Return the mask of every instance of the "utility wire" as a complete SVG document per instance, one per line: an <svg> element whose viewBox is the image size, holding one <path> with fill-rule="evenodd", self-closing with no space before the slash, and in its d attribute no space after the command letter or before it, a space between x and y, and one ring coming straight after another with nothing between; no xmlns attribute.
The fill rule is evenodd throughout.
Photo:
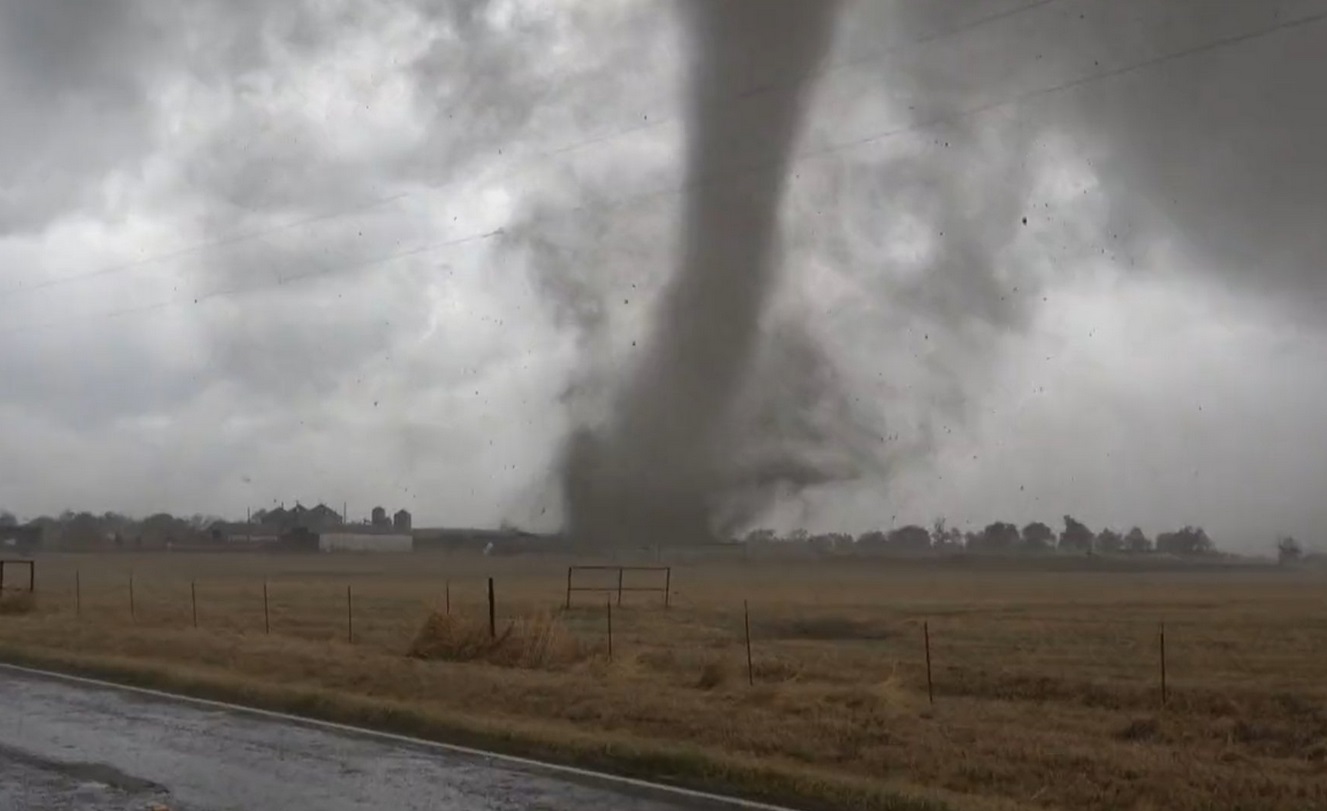
<svg viewBox="0 0 1327 811"><path fill-rule="evenodd" d="M977 117L996 110L1019 105L1029 101L1133 74L1187 58L1226 49L1294 29L1307 27L1327 20L1327 10L1290 20L1280 21L1246 32L1203 43L1116 68L1097 72L1047 87L1039 88L928 120L885 130L796 154L788 163L792 165L850 151L909 133ZM506 233L500 229L460 237L442 242L328 270L311 272L272 283L216 291L198 296L186 296L142 307L96 313L81 317L79 321L114 318L124 315L262 290L312 278L359 269L460 245L488 241ZM610 211L653 198L685 194L690 191L746 176L774 165L777 161L766 159L744 166L736 172L718 173L673 187L636 194L610 201L578 207L576 211L597 210ZM1 330L0 336L62 325L68 321L53 321Z"/></svg>
<svg viewBox="0 0 1327 811"><path fill-rule="evenodd" d="M345 208L254 229L238 231L213 239L83 273L72 274L0 291L0 301L25 294L66 286L133 271L144 266L187 256L211 249L243 243L317 223L336 220L413 197L424 192L408 192L360 202ZM864 55L833 63L825 62L808 72L733 93L723 92L714 94L705 102L714 114L726 112L734 104L758 95L795 92L812 79L885 59L902 51L942 41L1054 4L1082 0L1035 0L1027 4L991 14L929 34L918 39L873 50ZM553 161L595 147L675 123L677 119L664 117L510 160L510 167ZM491 184L511 181L531 171L532 167L528 165L521 169L513 168L486 181ZM425 191L440 192L458 183L430 187Z"/></svg>

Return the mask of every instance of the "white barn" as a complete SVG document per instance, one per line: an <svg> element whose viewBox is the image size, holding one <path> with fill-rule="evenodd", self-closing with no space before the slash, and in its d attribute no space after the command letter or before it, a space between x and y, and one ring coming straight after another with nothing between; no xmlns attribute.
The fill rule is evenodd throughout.
<svg viewBox="0 0 1327 811"><path fill-rule="evenodd" d="M413 538L410 534L343 531L325 532L318 534L318 550L326 553L339 552L408 553L413 551Z"/></svg>

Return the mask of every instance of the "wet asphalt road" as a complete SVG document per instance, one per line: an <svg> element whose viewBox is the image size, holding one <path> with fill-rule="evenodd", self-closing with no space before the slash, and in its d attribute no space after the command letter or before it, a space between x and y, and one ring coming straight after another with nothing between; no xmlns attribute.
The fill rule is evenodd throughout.
<svg viewBox="0 0 1327 811"><path fill-rule="evenodd" d="M0 668L0 808L4 811L143 811L158 805L174 811L345 811L368 809L451 811L692 811L715 806L685 797L664 797L624 785L573 777L503 761L281 721L223 709L188 704L105 688L16 674Z"/></svg>

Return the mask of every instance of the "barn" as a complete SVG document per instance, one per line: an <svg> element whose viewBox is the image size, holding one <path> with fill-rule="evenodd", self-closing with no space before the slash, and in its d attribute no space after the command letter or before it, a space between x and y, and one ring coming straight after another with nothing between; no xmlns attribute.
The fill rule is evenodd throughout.
<svg viewBox="0 0 1327 811"><path fill-rule="evenodd" d="M376 532L365 526L347 526L317 533L318 539L318 550L325 553L342 552L386 553L408 553L413 551L414 545L413 537L408 533L386 532Z"/></svg>

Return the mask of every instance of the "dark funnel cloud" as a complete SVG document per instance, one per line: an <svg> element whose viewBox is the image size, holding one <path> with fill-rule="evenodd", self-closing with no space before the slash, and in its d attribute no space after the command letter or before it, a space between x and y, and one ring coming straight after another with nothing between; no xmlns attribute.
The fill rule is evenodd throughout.
<svg viewBox="0 0 1327 811"><path fill-rule="evenodd" d="M776 280L778 215L805 101L799 93L763 92L769 85L812 73L827 51L837 4L818 0L693 2L683 9L697 53L689 84L687 192L678 269L662 293L648 345L614 398L606 424L575 434L566 454L563 482L569 534L580 542L593 546L704 542L745 516L734 515L732 498L745 490L731 459L735 411L760 351L761 321ZM716 105L715 98L741 98L740 105Z"/></svg>

